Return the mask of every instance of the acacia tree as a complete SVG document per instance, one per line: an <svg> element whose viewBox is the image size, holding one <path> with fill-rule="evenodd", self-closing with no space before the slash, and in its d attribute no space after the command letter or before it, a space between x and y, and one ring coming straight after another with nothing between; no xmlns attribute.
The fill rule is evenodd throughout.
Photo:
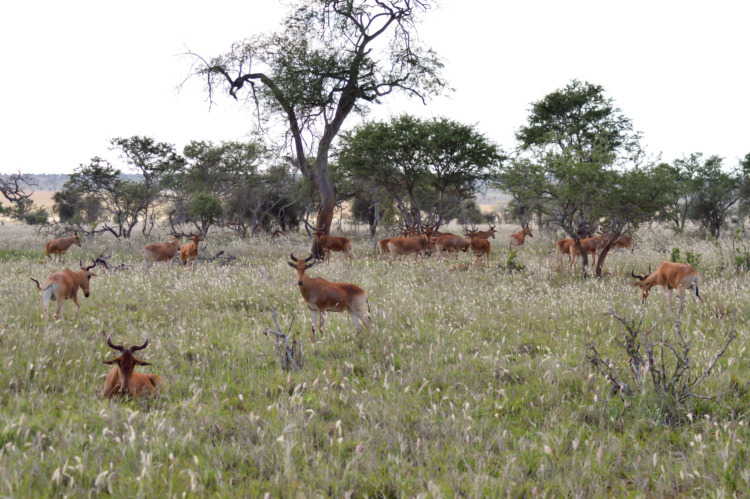
<svg viewBox="0 0 750 499"><path fill-rule="evenodd" d="M506 158L501 150L473 127L444 118L426 120L403 114L386 122L370 122L342 135L342 143L337 155L340 166L349 171L354 178L368 181L376 185L384 187L387 194L392 199L407 225L422 227L422 212L427 208L432 223L442 224L446 215L457 210L465 199L474 197L478 185L495 177L499 164Z"/></svg>
<svg viewBox="0 0 750 499"><path fill-rule="evenodd" d="M23 174L19 171L18 173L11 174L7 176L0 176L0 193L12 204L29 198L34 192L25 192L30 188L37 186L35 179L29 175Z"/></svg>
<svg viewBox="0 0 750 499"><path fill-rule="evenodd" d="M119 152L120 156L131 169L140 173L139 182L124 177L121 170L103 158L94 157L88 165L80 165L70 177L63 188L64 193L56 197L56 210L59 214L67 209L64 205L73 203L76 196L87 196L83 204L89 203L93 206L99 206L108 219L98 227L85 227L77 220L60 220L65 224L83 233L94 234L108 232L118 238L128 239L137 224L142 221L144 235L153 227L154 206L165 180L182 166L184 160L176 154L170 144L155 142L152 138L135 136L128 138L116 138L111 140L112 149ZM148 224L150 218L152 223Z"/></svg>
<svg viewBox="0 0 750 499"><path fill-rule="evenodd" d="M343 124L352 112L365 112L369 104L375 104L394 91L400 91L423 100L440 92L446 85L440 74L443 64L432 50L422 46L416 35L416 24L420 16L436 4L431 0L302 0L293 5L279 32L255 36L234 44L228 53L209 60L191 52L195 62L191 74L205 77L210 100L218 86L237 99L242 95L251 99L259 130L269 132L281 117L285 123L282 144L291 149L295 165L303 175L315 183L321 197L315 227L327 232L330 228L335 208L335 196L329 176L328 163L330 149ZM321 259L320 249L313 243L313 255Z"/></svg>
<svg viewBox="0 0 750 499"><path fill-rule="evenodd" d="M742 198L742 187L746 180L746 168L742 163L732 171L724 171L723 166L723 158L714 155L702 160L702 153L696 153L690 156L696 159L697 167L695 180L696 186L693 202L688 213L688 217L696 221L715 238L719 238L727 213Z"/></svg>
<svg viewBox="0 0 750 499"><path fill-rule="evenodd" d="M601 220L605 220L606 236L603 251L604 255L621 234L634 230L641 223L656 214L663 202L659 188L651 188L655 179L653 169L645 159L639 141L639 135L633 132L632 124L604 93L604 87L574 80L564 88L551 93L532 105L527 125L520 128L516 135L522 152L529 156L524 160L511 161L499 177L499 185L519 199L532 200L546 209L551 221L560 227L573 239L581 251L580 239L591 234ZM588 263L587 255L582 252L582 270L585 277ZM596 273L601 276L601 265L597 265Z"/></svg>
<svg viewBox="0 0 750 499"><path fill-rule="evenodd" d="M203 141L192 141L183 149L183 154L186 159L186 167L169 178L169 200L171 205L170 220L173 224L191 222L203 233L207 232L211 224L221 223L226 201L240 184L254 183L258 175L258 164L264 159L265 149L261 143L256 141L242 142L224 142L219 145Z"/></svg>

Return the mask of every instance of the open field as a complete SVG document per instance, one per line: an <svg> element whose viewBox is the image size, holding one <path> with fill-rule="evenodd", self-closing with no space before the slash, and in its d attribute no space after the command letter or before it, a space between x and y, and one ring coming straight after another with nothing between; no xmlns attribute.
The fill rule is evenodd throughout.
<svg viewBox="0 0 750 499"><path fill-rule="evenodd" d="M354 240L354 262L348 263L339 254L309 270L309 275L355 283L368 291L375 328L356 339L348 314L327 314L327 334L315 344L310 344L310 319L287 261L290 251L305 257L310 244L301 234L279 239L238 239L217 232L207 236L208 254L224 249L240 258L229 265L200 264L194 272L156 265L149 276L138 270L92 278L90 299L82 298L78 321L62 320L43 328L41 294L28 277L41 279L62 266L42 261L45 238L26 226L0 225L0 351L0 496L95 495L177 497L186 492L202 496L352 496L356 497L545 495L598 496L748 495L750 491L749 449L750 365L747 356L750 278L733 270L727 247L658 230L639 233L635 253L610 253L601 282L555 269L552 239L535 233L518 256L526 270L510 274L495 267L507 257L508 234L518 228L504 224L493 243L492 268L450 272L451 259L403 260L392 265L374 258L371 244L363 239ZM702 308L690 297L682 315L682 329L692 341L691 368L698 377L722 347L734 319L737 338L696 393L716 396L715 400L689 399L683 407L659 398L649 389L630 397L609 396L609 383L585 360L590 342L628 378L629 366L621 341L623 327L607 313L609 303L622 317L637 318L641 293L632 287L631 266L641 273L665 260L674 247L700 254ZM127 346L151 339L140 357L154 365L136 369L164 377L169 389L157 398L111 402L100 397L108 367L101 362L114 356L102 333ZM272 325L271 306L277 310L283 330L294 316L292 335L304 345L306 363L302 372L283 372L264 329ZM140 264L141 239L123 243L104 238L71 248L66 261L72 265L111 247L112 263ZM677 306L668 314L663 292L655 287L646 308L645 322L672 338Z"/></svg>
<svg viewBox="0 0 750 499"><path fill-rule="evenodd" d="M37 191L34 191L30 198L34 203L36 205L50 210L54 204L53 197L56 191L50 191L41 190ZM10 203L6 200L4 198L0 198L0 205L5 205L3 206L8 207Z"/></svg>

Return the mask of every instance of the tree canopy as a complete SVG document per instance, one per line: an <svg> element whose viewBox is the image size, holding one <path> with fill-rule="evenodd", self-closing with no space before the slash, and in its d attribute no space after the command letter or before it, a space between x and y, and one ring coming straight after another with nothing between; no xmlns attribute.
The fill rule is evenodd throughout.
<svg viewBox="0 0 750 499"><path fill-rule="evenodd" d="M337 158L340 167L350 172L353 177L384 187L387 195L393 200L407 225L422 226L422 212L427 213L431 223L442 223L446 214L457 209L465 199L473 199L482 183L494 177L505 156L501 149L473 127L443 117L426 120L403 114L388 121L371 121L343 134Z"/></svg>
<svg viewBox="0 0 750 499"><path fill-rule="evenodd" d="M291 150L295 166L317 186L320 198L316 227L326 231L330 229L335 202L328 169L329 154L333 141L352 112L365 112L370 104L376 104L393 92L401 92L424 100L440 92L447 85L441 74L443 64L432 50L423 46L416 35L416 26L420 16L436 4L428 0L303 0L293 4L279 31L255 36L234 44L229 52L208 60L194 53L193 74L204 77L210 99L214 99L215 89L220 88L236 99L246 98L251 101L259 130L267 134L281 130L282 143ZM313 253L320 257L320 252L313 244Z"/></svg>

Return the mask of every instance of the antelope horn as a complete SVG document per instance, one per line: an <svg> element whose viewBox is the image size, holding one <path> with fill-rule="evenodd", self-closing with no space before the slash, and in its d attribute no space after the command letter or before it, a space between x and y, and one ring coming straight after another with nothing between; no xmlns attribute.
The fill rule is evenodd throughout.
<svg viewBox="0 0 750 499"><path fill-rule="evenodd" d="M117 350L121 352L125 349L124 348L122 345L116 345L112 343L109 334L106 338L107 343L110 348Z"/></svg>
<svg viewBox="0 0 750 499"><path fill-rule="evenodd" d="M309 262L311 259L312 261L313 255L311 254L310 256L304 259L306 261L304 262Z"/></svg>
<svg viewBox="0 0 750 499"><path fill-rule="evenodd" d="M292 261L297 262L299 259L294 256L293 253L290 253L290 257Z"/></svg>
<svg viewBox="0 0 750 499"><path fill-rule="evenodd" d="M97 261L92 258L93 265L86 267L81 267L83 268L87 271L88 271L96 267L97 265Z"/></svg>
<svg viewBox="0 0 750 499"><path fill-rule="evenodd" d="M148 346L149 342L148 337L143 344L139 346L131 346L129 350L130 350L131 353L136 351L139 350L145 349Z"/></svg>

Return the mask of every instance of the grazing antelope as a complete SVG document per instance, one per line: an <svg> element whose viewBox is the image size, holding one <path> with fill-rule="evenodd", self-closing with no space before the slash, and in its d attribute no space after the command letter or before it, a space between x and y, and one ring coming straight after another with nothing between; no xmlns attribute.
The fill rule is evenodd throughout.
<svg viewBox="0 0 750 499"><path fill-rule="evenodd" d="M446 235L437 237L435 241L435 250L439 259L444 251L451 253L456 252L456 259L458 256L458 252L461 251L466 252L471 246L471 240L457 235Z"/></svg>
<svg viewBox="0 0 750 499"><path fill-rule="evenodd" d="M317 319L321 338L323 336L324 314L329 311L334 312L348 311L354 324L358 337L363 325L369 330L371 326L371 320L368 313L369 307L367 300L367 293L362 289L354 284L329 282L321 277L311 278L304 272L316 264L308 262L312 259L312 255L305 259L297 259L294 255L290 254L291 261L286 262L297 271L297 284L308 308L312 313L312 341L315 342L315 323Z"/></svg>
<svg viewBox="0 0 750 499"><path fill-rule="evenodd" d="M47 242L45 246L45 258L48 258L57 254L59 262L64 263L65 259L65 254L71 245L75 244L79 247L81 247L81 243L76 230L73 236L65 238L60 238Z"/></svg>
<svg viewBox="0 0 750 499"><path fill-rule="evenodd" d="M321 251L325 253L325 260L329 262L330 260L330 254L332 251L337 252L344 252L351 261L353 258L351 251L351 242L348 238L325 235L325 231L317 228L314 232L314 239L320 247Z"/></svg>
<svg viewBox="0 0 750 499"><path fill-rule="evenodd" d="M429 240L428 236L423 234L419 236L393 238L387 243L387 247L390 254L390 261L391 263L400 256L415 253L415 260L418 260L419 256L424 256L425 250L428 248Z"/></svg>
<svg viewBox="0 0 750 499"><path fill-rule="evenodd" d="M174 237L173 241L166 243L156 243L147 245L142 251L144 259L145 270L149 270L154 263L161 262L170 263L180 249L180 240L185 234L177 234L173 233L172 236Z"/></svg>
<svg viewBox="0 0 750 499"><path fill-rule="evenodd" d="M199 247L199 243L205 239L202 239L203 234L193 235L192 233L187 237L192 237L192 241L184 245L180 250L180 260L181 264L190 266L192 270L194 270L196 261L198 257Z"/></svg>
<svg viewBox="0 0 750 499"><path fill-rule="evenodd" d="M514 233L509 236L510 240L510 250L513 250L515 248L520 248L524 245L526 237L534 237L528 225L524 225L521 232Z"/></svg>
<svg viewBox="0 0 750 499"><path fill-rule="evenodd" d="M634 243L633 239L630 235L622 234L612 245L613 249L617 248L621 248L628 249L632 254L634 247Z"/></svg>
<svg viewBox="0 0 750 499"><path fill-rule="evenodd" d="M596 266L597 257L599 250L599 248L603 241L602 236L595 236L579 240L581 247L586 255L592 255L593 261L591 266ZM582 257L581 254L574 242L570 247L569 251L570 253L570 265L571 269L576 266L578 258Z"/></svg>
<svg viewBox="0 0 750 499"><path fill-rule="evenodd" d="M132 354L136 351L144 349L148 346L148 339L140 346L132 346L126 349L121 345L114 345L108 335L107 342L109 347L122 353L116 358L104 361L104 364L113 365L105 380L103 394L104 398L111 398L119 395L126 396L153 395L157 390L165 388L165 383L162 378L156 375L134 372L134 365L147 366L151 364L137 358Z"/></svg>
<svg viewBox="0 0 750 499"><path fill-rule="evenodd" d="M436 225L434 228L428 227L426 227L424 232L429 238L435 237L435 238L446 235L454 235L454 234L447 232L442 232L438 231L439 226Z"/></svg>
<svg viewBox="0 0 750 499"><path fill-rule="evenodd" d="M563 255L568 255L570 262L571 248L574 244L574 240L567 238L565 239L561 239L556 242L557 258L558 266L562 266Z"/></svg>
<svg viewBox="0 0 750 499"><path fill-rule="evenodd" d="M66 268L61 271L53 273L47 276L42 286L36 279L31 278L42 292L44 307L44 322L46 326L49 305L50 301L57 301L57 310L54 316L55 319L62 318L64 313L64 301L67 299L72 299L76 307L72 320L76 320L77 312L80 307L77 297L78 289L82 289L85 297L89 297L90 293L89 282L91 277L97 275L89 271L96 266L95 261L93 265L86 267L80 266L81 270L75 271Z"/></svg>
<svg viewBox="0 0 750 499"><path fill-rule="evenodd" d="M479 237L478 232L475 228L467 232L468 237L469 235L470 244L476 258L476 263L480 262L482 257L486 257L486 262L489 266L491 244L489 240L484 238Z"/></svg>
<svg viewBox="0 0 750 499"><path fill-rule="evenodd" d="M651 288L656 285L660 285L664 289L668 304L668 309L671 309L671 301L672 289L678 289L681 302L684 301L685 293L686 289L693 287L696 300L700 303L701 299L698 288L699 278L699 274L697 270L690 265L665 261L659 267L655 272L651 273L651 269L649 265L649 273L645 275L638 275L634 274L634 267L631 271L631 275L640 280L632 285L635 286L640 286L642 294L642 304L646 302Z"/></svg>

